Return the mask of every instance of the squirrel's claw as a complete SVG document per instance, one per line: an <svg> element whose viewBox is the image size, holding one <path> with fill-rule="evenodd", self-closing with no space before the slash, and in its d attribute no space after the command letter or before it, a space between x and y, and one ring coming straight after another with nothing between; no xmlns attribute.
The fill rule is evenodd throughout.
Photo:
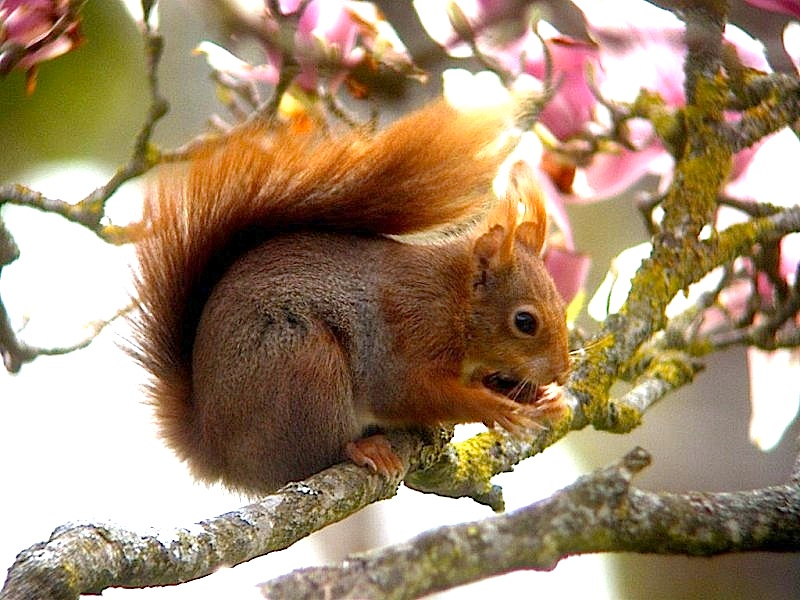
<svg viewBox="0 0 800 600"><path fill-rule="evenodd" d="M563 388L556 384L536 387L529 402L524 404L516 403L513 407L503 406L504 410L483 421L488 428L496 425L504 429L515 438L523 438L533 430L548 430L546 423L554 421L561 417L566 407L564 400Z"/></svg>
<svg viewBox="0 0 800 600"><path fill-rule="evenodd" d="M550 420L554 420L561 416L566 407L564 400L564 390L562 386L555 383L537 387L535 399L528 409L535 413L537 417L543 417Z"/></svg>
<svg viewBox="0 0 800 600"><path fill-rule="evenodd" d="M404 463L393 450L387 438L383 435L378 434L348 442L345 447L345 453L350 460L359 466L363 466L386 477L394 477L402 475L405 469Z"/></svg>
<svg viewBox="0 0 800 600"><path fill-rule="evenodd" d="M515 404L502 411L483 421L484 425L490 428L494 426L498 426L505 430L515 438L522 439L530 435L532 430L543 430L548 428L536 420L537 415L525 407Z"/></svg>

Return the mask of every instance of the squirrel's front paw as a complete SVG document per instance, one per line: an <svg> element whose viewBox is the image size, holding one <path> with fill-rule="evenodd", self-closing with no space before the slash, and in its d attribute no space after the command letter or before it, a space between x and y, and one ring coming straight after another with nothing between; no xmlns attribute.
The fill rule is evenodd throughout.
<svg viewBox="0 0 800 600"><path fill-rule="evenodd" d="M548 429L547 425L561 418L567 409L567 405L564 400L564 392L561 386L554 383L544 386L539 386L531 394L531 398L525 403L515 402L509 406L507 399L497 405L497 409L491 418L483 419L488 428L496 425L500 426L514 436L519 438L523 437L532 430L541 430Z"/></svg>
<svg viewBox="0 0 800 600"><path fill-rule="evenodd" d="M348 458L357 465L366 467L371 470L387 477L401 476L405 469L403 462L393 450L387 438L383 435L378 434L352 441L346 444L345 451Z"/></svg>
<svg viewBox="0 0 800 600"><path fill-rule="evenodd" d="M537 387L533 400L523 410L537 420L554 421L562 416L567 409L567 405L565 402L563 387L555 383Z"/></svg>

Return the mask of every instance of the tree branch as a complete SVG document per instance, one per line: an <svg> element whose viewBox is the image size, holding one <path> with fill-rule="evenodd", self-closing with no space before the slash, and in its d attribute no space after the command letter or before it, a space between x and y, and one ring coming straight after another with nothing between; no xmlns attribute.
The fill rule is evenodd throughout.
<svg viewBox="0 0 800 600"><path fill-rule="evenodd" d="M390 480L350 463L334 466L301 482L289 484L277 492L241 509L162 535L136 533L113 525L69 524L55 530L48 541L37 544L21 552L10 569L0 596L0 600L29 600L33 598L46 598L54 600L75 600L82 594L98 594L109 587L133 588L180 583L210 574L222 566L233 566L270 552L286 548L315 531L340 520L374 502L391 497L396 493L400 479ZM410 468L432 463L436 455L442 451L444 439L433 440L433 445L423 443L419 435L398 432L391 436L393 448Z"/></svg>
<svg viewBox="0 0 800 600"><path fill-rule="evenodd" d="M438 528L401 544L349 557L336 566L299 569L260 586L265 597L302 599L321 598L416 598L426 594L521 569L550 570L564 557L579 554L615 551L701 556L748 551L795 552L800 545L800 489L795 485L777 486L749 492L719 493L656 494L630 487L632 478L651 462L648 453L637 447L615 465L586 476L548 498L517 511L474 522Z"/></svg>

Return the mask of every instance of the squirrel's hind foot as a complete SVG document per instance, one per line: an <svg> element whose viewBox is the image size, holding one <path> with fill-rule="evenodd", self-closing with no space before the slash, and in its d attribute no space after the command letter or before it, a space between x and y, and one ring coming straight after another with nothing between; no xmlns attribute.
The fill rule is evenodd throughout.
<svg viewBox="0 0 800 600"><path fill-rule="evenodd" d="M405 465L398 455L394 452L388 439L383 434L376 434L349 442L345 445L345 453L349 459L357 465L366 467L373 471L387 477L396 477L402 475L405 470Z"/></svg>

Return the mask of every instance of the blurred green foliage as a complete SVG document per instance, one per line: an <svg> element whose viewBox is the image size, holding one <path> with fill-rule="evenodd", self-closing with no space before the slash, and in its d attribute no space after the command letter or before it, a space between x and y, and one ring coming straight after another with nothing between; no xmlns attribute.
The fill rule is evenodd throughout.
<svg viewBox="0 0 800 600"><path fill-rule="evenodd" d="M15 181L21 171L33 164L51 160L88 158L113 165L123 162L129 153L129 147L145 113L148 100L141 40L135 24L120 3L94 0L87 3L83 11L82 30L86 40L82 46L72 52L40 64L35 92L28 97L25 92L25 74L16 71L0 81L0 181L4 183Z"/></svg>

